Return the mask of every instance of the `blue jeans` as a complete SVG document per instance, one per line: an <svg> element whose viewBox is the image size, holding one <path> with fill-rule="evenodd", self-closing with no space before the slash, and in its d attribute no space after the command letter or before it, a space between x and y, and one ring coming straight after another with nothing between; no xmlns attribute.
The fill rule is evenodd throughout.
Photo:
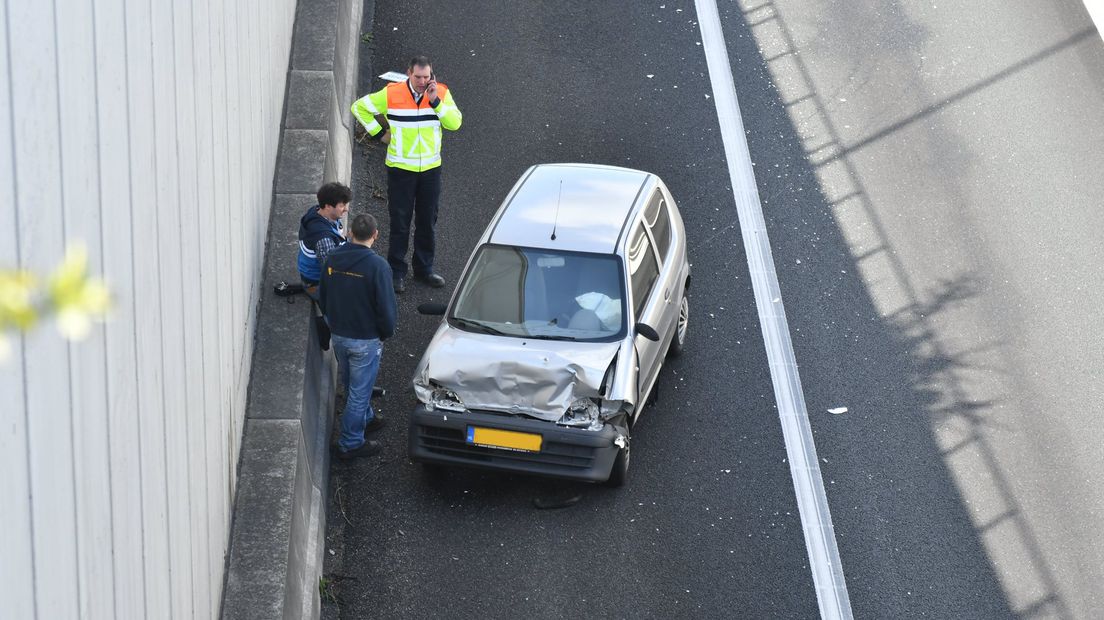
<svg viewBox="0 0 1104 620"><path fill-rule="evenodd" d="M341 418L341 433L337 444L341 450L348 451L356 449L365 444L364 429L375 415L370 402L373 386L377 376L382 352L382 345L380 339L355 339L332 334L331 339L338 362L341 376L346 389L346 403Z"/></svg>

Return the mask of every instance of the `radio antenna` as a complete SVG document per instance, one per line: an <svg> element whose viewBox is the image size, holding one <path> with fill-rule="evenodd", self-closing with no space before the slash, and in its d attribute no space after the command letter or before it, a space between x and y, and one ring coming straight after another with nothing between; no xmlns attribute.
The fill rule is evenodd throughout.
<svg viewBox="0 0 1104 620"><path fill-rule="evenodd" d="M554 225L553 230L551 236L551 240L556 241L556 229L558 225L558 213L562 196L562 182L563 184L562 177L559 184L559 189L554 220Z"/></svg>

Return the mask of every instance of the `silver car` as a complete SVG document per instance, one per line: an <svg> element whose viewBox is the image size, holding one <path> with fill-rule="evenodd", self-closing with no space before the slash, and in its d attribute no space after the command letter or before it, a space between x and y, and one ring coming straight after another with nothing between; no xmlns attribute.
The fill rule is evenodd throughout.
<svg viewBox="0 0 1104 620"><path fill-rule="evenodd" d="M448 305L422 304L421 313L445 315L415 371L414 386L419 403L411 417L409 448L411 459L425 463L478 467L608 483L617 487L625 482L630 460L631 431L654 388L666 354L680 354L687 334L690 273L683 222L670 192L656 175L624 168L579 164L549 164L530 167L513 187L483 234Z"/></svg>

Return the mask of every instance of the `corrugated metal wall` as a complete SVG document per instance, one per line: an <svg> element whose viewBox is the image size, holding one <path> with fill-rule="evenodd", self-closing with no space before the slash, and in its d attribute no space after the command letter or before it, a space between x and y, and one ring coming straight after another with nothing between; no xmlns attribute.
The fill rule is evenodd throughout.
<svg viewBox="0 0 1104 620"><path fill-rule="evenodd" d="M7 618L213 618L219 604L250 361L254 323L296 0L0 0L0 265L45 273L56 267L69 243L83 242L89 250L91 270L104 275L117 301L111 318L85 341L70 344L46 324L15 343L14 355L0 366L0 616Z"/></svg>

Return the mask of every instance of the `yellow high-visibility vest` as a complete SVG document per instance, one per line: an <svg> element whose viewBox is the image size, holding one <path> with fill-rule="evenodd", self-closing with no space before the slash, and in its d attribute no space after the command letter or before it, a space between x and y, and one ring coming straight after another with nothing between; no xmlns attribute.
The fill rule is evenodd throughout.
<svg viewBox="0 0 1104 620"><path fill-rule="evenodd" d="M442 129L457 130L462 124L462 115L446 85L438 82L437 91L439 100L436 106L431 106L427 96L416 102L408 82L390 83L380 90L360 98L352 106L352 114L374 138L384 130L374 117L383 114L388 120L391 134L386 160L386 165L416 172L420 172L441 166L441 145Z"/></svg>

